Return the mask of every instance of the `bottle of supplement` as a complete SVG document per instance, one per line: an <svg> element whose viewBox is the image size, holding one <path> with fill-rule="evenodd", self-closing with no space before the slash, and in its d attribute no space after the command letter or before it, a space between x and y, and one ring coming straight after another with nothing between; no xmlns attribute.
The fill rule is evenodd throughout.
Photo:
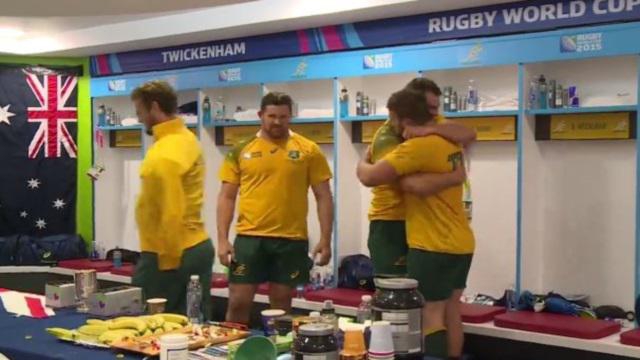
<svg viewBox="0 0 640 360"><path fill-rule="evenodd" d="M394 346L395 359L399 360L414 359L423 359L422 312L424 299L417 289L418 283L415 279L395 278L393 279L376 279L376 292L373 298L372 308L374 321L386 321L391 323Z"/></svg>
<svg viewBox="0 0 640 360"><path fill-rule="evenodd" d="M201 324L203 319L202 310L202 288L199 279L199 275L191 275L189 283L187 287L187 316L192 324Z"/></svg>

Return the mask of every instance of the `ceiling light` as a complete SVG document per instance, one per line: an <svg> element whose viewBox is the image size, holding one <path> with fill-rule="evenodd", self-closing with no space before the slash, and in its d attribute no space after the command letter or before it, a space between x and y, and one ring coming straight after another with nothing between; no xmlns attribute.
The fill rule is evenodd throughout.
<svg viewBox="0 0 640 360"><path fill-rule="evenodd" d="M24 31L14 28L0 28L0 38L16 38L20 37L24 35Z"/></svg>

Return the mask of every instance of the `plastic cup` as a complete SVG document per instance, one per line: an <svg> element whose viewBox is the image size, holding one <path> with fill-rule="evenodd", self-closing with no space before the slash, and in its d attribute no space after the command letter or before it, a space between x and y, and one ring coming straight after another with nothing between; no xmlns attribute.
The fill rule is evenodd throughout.
<svg viewBox="0 0 640 360"><path fill-rule="evenodd" d="M277 350L275 344L267 338L260 336L254 336L245 340L238 348L235 354L234 360L275 360L277 357Z"/></svg>
<svg viewBox="0 0 640 360"><path fill-rule="evenodd" d="M268 309L261 312L262 320L264 335L270 339L275 342L277 336L277 332L275 323L275 319L283 316L287 313L283 310L275 309Z"/></svg>
<svg viewBox="0 0 640 360"><path fill-rule="evenodd" d="M390 323L386 321L378 321L373 323L370 329L371 331L371 337L369 351L369 358L372 360L385 360L394 358L394 350L392 334Z"/></svg>
<svg viewBox="0 0 640 360"><path fill-rule="evenodd" d="M167 301L167 299L163 298L150 298L152 299L147 299L146 303L147 305L147 313L150 315L158 314L163 312L164 314Z"/></svg>
<svg viewBox="0 0 640 360"><path fill-rule="evenodd" d="M358 356L367 354L363 332L359 329L355 329L351 327L345 331L344 340L344 349L341 353L342 356Z"/></svg>

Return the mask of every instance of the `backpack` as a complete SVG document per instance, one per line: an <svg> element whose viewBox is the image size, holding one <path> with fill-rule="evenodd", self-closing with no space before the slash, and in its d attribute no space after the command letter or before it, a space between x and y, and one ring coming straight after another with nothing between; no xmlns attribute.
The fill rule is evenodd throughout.
<svg viewBox="0 0 640 360"><path fill-rule="evenodd" d="M63 235L56 235L39 238L28 236L19 236L15 258L15 265L55 265L58 261L82 258L87 258L86 244L80 235L76 235L65 234Z"/></svg>
<svg viewBox="0 0 640 360"><path fill-rule="evenodd" d="M346 257L341 261L338 272L338 288L344 288L375 291L374 278L374 269L373 264L370 258L364 255L358 254L360 255L351 255Z"/></svg>
<svg viewBox="0 0 640 360"><path fill-rule="evenodd" d="M15 265L15 257L18 241L19 235L12 235L10 236L0 237L0 266Z"/></svg>

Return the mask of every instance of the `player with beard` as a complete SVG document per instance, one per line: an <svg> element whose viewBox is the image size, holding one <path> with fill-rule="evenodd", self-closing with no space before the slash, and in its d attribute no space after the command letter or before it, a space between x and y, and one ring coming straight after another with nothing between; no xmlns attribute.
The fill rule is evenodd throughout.
<svg viewBox="0 0 640 360"><path fill-rule="evenodd" d="M292 113L292 99L284 93L269 93L262 98L259 114L261 121L261 129L256 135L238 144L228 152L219 173L222 185L218 198L217 217L219 258L222 264L230 267L229 305L227 312L227 321L248 323L255 293L259 283L270 282L270 306L275 309L291 310L291 291L298 285L307 283L313 262L308 256L309 247L307 225L308 201L308 190L312 189L316 199L321 235L318 243L312 251L312 256L320 266L329 263L331 256L331 240L333 221L333 201L329 181L332 175L327 161L317 144L289 130ZM229 230L234 214L237 194L240 193L236 231L237 235L233 246L229 240Z"/></svg>

